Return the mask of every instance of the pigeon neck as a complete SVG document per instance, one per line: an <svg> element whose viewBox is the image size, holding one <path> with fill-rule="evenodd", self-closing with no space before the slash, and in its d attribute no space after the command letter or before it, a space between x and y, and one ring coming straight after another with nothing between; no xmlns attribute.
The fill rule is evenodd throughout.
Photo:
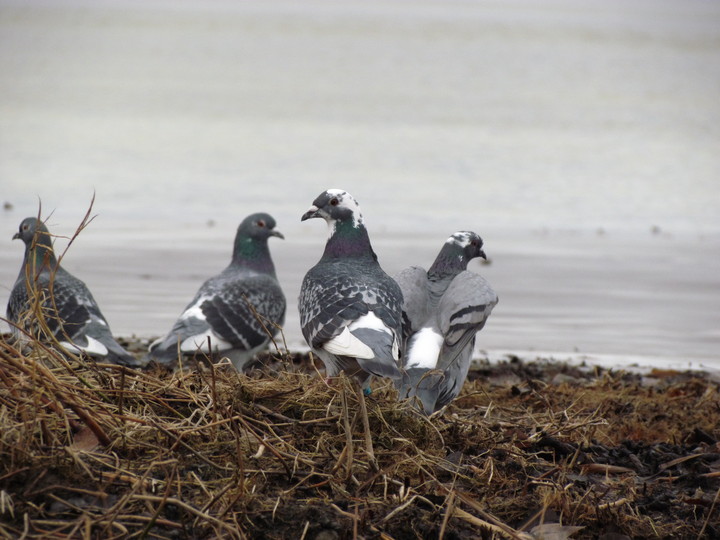
<svg viewBox="0 0 720 540"><path fill-rule="evenodd" d="M57 267L57 262L51 242L48 234L41 233L36 235L34 242L32 241L26 245L24 263L21 273L22 276L28 267L32 269L35 275L39 274L44 268L53 269Z"/></svg>
<svg viewBox="0 0 720 540"><path fill-rule="evenodd" d="M372 248L366 228L361 222L357 226L350 220L346 221L337 221L331 225L331 234L326 244L323 259L348 258L370 258L378 260Z"/></svg>
<svg viewBox="0 0 720 540"><path fill-rule="evenodd" d="M235 240L232 262L232 266L237 267L248 268L256 271L275 275L275 269L269 251L267 240L258 240L247 237L240 237Z"/></svg>
<svg viewBox="0 0 720 540"><path fill-rule="evenodd" d="M428 277L437 280L449 277L453 277L467 269L468 261L461 247L454 244L445 244L438 255L433 264L428 271Z"/></svg>

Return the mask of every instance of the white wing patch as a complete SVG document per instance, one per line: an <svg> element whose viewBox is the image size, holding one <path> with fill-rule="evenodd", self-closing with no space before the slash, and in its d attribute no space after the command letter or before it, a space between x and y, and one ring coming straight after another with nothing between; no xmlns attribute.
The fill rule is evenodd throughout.
<svg viewBox="0 0 720 540"><path fill-rule="evenodd" d="M430 327L426 327L419 330L411 339L408 348L406 368L419 368L434 369L437 365L438 360L444 337Z"/></svg>
<svg viewBox="0 0 720 540"><path fill-rule="evenodd" d="M392 355L394 360L398 361L400 357L399 350L399 341L397 336L394 336L392 330L378 317L373 312L369 312L350 324L348 327L351 331L360 328L366 328L384 332L393 336Z"/></svg>
<svg viewBox="0 0 720 540"><path fill-rule="evenodd" d="M373 359L375 355L371 348L353 334L352 331L359 329L369 329L384 332L392 335L392 331L373 313L371 312L362 316L345 327L340 334L322 345L323 349L331 354L349 356L359 359ZM396 360L399 358L399 352L397 339L394 339L392 353Z"/></svg>
<svg viewBox="0 0 720 540"><path fill-rule="evenodd" d="M76 344L61 340L60 345L67 350L76 354L83 352L90 356L98 356L102 357L108 355L108 350L104 344L97 340L91 337L86 335L86 339L88 340L88 344L82 347Z"/></svg>
<svg viewBox="0 0 720 540"><path fill-rule="evenodd" d="M211 298L207 296L202 296L191 306L184 311L180 317L180 320L186 320L191 318L195 318L203 321L207 320L201 308L202 304L207 300Z"/></svg>
<svg viewBox="0 0 720 540"><path fill-rule="evenodd" d="M363 359L372 359L375 355L371 348L356 337L350 332L349 327L345 327L341 333L323 344L322 348L326 351L332 354L346 356Z"/></svg>
<svg viewBox="0 0 720 540"><path fill-rule="evenodd" d="M370 312L360 317L348 325L348 327L351 331L359 328L363 328L387 332L389 333L390 329L386 326L384 322L372 312Z"/></svg>
<svg viewBox="0 0 720 540"><path fill-rule="evenodd" d="M231 344L218 336L210 329L205 331L205 332L188 337L183 340L180 345L180 351L184 353L193 353L199 351L209 353L208 342L208 337L210 342L213 352L226 351L234 348Z"/></svg>

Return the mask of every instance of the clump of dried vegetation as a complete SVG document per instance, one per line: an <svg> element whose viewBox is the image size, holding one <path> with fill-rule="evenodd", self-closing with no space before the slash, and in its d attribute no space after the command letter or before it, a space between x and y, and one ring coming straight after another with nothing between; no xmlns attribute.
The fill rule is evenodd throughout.
<svg viewBox="0 0 720 540"><path fill-rule="evenodd" d="M367 441L358 393L344 377L329 383L317 374L306 355L267 354L264 367L246 376L221 363L173 372L159 370L144 372L65 357L37 342L22 352L5 336L0 342L0 535L12 538L449 538L594 538L606 533L630 537L710 538L720 536L720 395L717 382L701 375L660 373L651 381L629 374L580 370L557 364L524 363L514 360L476 370L459 398L442 414L426 418L407 403L398 403L393 387L380 381L366 401L371 440Z"/></svg>

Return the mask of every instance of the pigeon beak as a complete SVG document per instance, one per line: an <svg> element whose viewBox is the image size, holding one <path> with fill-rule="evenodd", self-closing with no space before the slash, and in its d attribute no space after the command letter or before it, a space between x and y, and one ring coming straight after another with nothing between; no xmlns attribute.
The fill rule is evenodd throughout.
<svg viewBox="0 0 720 540"><path fill-rule="evenodd" d="M283 234L278 231L274 230L271 230L270 233L271 236L277 237L281 239L283 239L285 238Z"/></svg>
<svg viewBox="0 0 720 540"><path fill-rule="evenodd" d="M483 258L484 260L488 260L487 259L485 252L481 249L479 253L479 256Z"/></svg>
<svg viewBox="0 0 720 540"><path fill-rule="evenodd" d="M13 240L18 239L20 239L20 233L18 232L14 234L12 238Z"/></svg>
<svg viewBox="0 0 720 540"><path fill-rule="evenodd" d="M320 217L318 207L313 205L310 208L301 218L301 221L305 221L305 220L317 217Z"/></svg>

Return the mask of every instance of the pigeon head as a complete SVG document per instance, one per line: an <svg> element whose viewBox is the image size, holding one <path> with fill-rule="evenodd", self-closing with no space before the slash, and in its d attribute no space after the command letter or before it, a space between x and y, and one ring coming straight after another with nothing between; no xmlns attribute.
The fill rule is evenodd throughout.
<svg viewBox="0 0 720 540"><path fill-rule="evenodd" d="M307 212L302 216L301 221L313 218L322 218L326 220L331 230L331 235L334 230L337 223L351 223L354 228L357 228L363 224L363 219L359 205L352 195L343 190L337 189L329 189L318 196L313 202L313 204Z"/></svg>
<svg viewBox="0 0 720 540"><path fill-rule="evenodd" d="M18 232L13 235L13 239L22 239L28 248L32 243L37 232L38 234L36 243L43 246L51 247L50 235L46 226L35 217L27 217L20 224Z"/></svg>
<svg viewBox="0 0 720 540"><path fill-rule="evenodd" d="M245 218L238 227L234 243L233 258L233 266L238 267L247 267L274 274L274 268L268 248L268 238L272 237L285 238L280 232L275 230L276 220L267 213L254 213Z"/></svg>
<svg viewBox="0 0 720 540"><path fill-rule="evenodd" d="M33 217L29 217L22 220L17 232L13 235L13 240L21 239L25 243L25 247L30 248L33 243L33 238L37 236L36 245L48 248L52 250L52 242L50 236L50 232L43 222L38 219Z"/></svg>
<svg viewBox="0 0 720 540"><path fill-rule="evenodd" d="M266 239L272 236L284 239L284 237L280 232L275 230L276 222L273 217L266 213L254 213L245 218L240 224L238 228L238 236L242 235L243 237L255 239L259 240Z"/></svg>
<svg viewBox="0 0 720 540"><path fill-rule="evenodd" d="M327 222L329 230L329 236L323 256L324 259L332 259L350 257L370 258L377 261L377 257L372 249L368 233L364 225L359 205L355 199L346 191L338 189L329 189L318 196L308 211L302 216L301 221L313 218L323 218Z"/></svg>
<svg viewBox="0 0 720 540"><path fill-rule="evenodd" d="M57 263L54 253L51 236L48 229L41 221L34 217L28 217L21 222L17 233L13 234L13 239L21 239L25 245L25 265L32 259L37 268L43 268L47 265L53 265Z"/></svg>
<svg viewBox="0 0 720 540"><path fill-rule="evenodd" d="M487 259L486 255L483 250L483 241L481 237L472 231L458 231L449 237L446 243L455 246L461 250L464 257L468 262L473 259L479 257Z"/></svg>
<svg viewBox="0 0 720 540"><path fill-rule="evenodd" d="M470 260L478 257L487 258L482 248L483 242L480 236L473 232L469 231L458 231L450 236L446 241L433 264L428 271L428 275L438 278L453 276L467 269L467 266Z"/></svg>

